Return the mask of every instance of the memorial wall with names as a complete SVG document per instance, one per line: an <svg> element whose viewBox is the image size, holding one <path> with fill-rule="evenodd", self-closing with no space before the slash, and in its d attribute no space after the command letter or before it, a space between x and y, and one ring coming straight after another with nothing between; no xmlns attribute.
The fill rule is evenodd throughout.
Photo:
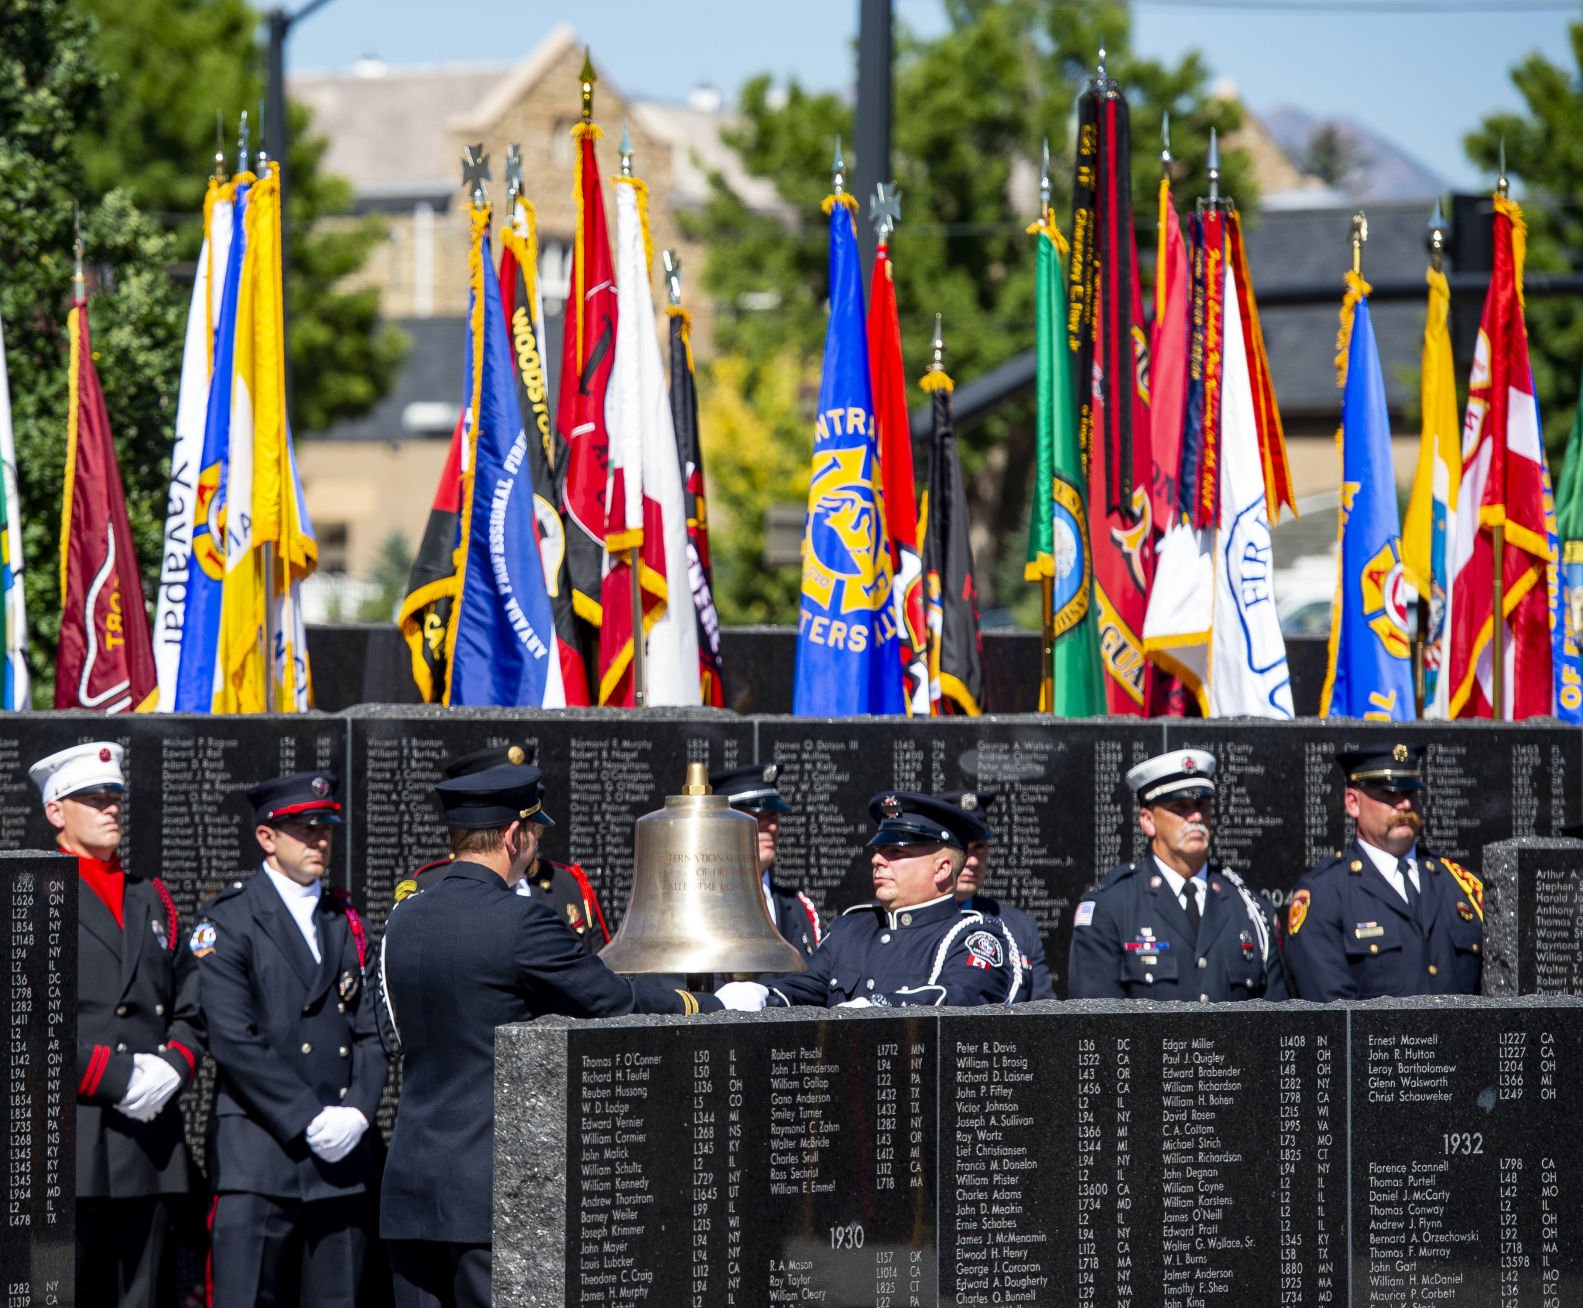
<svg viewBox="0 0 1583 1308"><path fill-rule="evenodd" d="M520 1224L496 1221L496 1302L517 1305L881 1305L1069 1304L1161 1308L1222 1304L1550 1308L1583 1300L1583 1249L1565 1231L1583 1198L1583 1180L1564 1149L1583 1107L1583 1003L1570 999L1190 1008L1106 1002L896 1015L785 1013L587 1023L544 1022L501 1029L497 1067L496 1214L564 1200L564 1241L525 1239ZM566 1135L543 1131L542 1115L560 1109Z"/></svg>

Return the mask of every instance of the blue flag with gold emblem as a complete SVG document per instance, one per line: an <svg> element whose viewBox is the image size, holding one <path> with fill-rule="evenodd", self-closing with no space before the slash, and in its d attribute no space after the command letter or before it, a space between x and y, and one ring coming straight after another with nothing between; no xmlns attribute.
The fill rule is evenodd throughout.
<svg viewBox="0 0 1583 1308"><path fill-rule="evenodd" d="M872 402L862 284L851 196L839 195L825 201L830 217L830 306L803 547L802 587L793 702L795 715L901 714L905 710L897 631L891 597L893 579L884 514L882 480Z"/></svg>
<svg viewBox="0 0 1583 1308"><path fill-rule="evenodd" d="M1407 616L1408 588L1403 572L1397 499L1390 453L1390 432L1382 374L1367 301L1368 285L1356 274L1348 273L1338 367L1344 388L1340 441L1342 469L1339 575L1332 615L1327 676L1321 698L1320 715L1397 721L1413 719L1415 711Z"/></svg>

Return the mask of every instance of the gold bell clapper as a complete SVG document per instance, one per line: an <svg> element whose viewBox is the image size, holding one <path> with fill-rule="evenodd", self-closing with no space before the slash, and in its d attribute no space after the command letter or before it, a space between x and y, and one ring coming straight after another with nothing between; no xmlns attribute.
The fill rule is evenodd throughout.
<svg viewBox="0 0 1583 1308"><path fill-rule="evenodd" d="M668 796L664 807L635 821L634 870L630 900L616 935L599 956L615 972L625 974L683 974L690 977L738 977L806 970L802 954L781 936L768 913L757 865L757 823L754 817L731 808L727 797L711 793L704 763L689 763L682 794Z"/></svg>

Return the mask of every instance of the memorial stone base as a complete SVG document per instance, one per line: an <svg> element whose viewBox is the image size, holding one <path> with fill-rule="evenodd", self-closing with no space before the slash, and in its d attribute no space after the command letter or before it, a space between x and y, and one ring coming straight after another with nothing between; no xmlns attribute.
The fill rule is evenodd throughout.
<svg viewBox="0 0 1583 1308"><path fill-rule="evenodd" d="M834 1308L1014 1304L1174 1308L1235 1304L1543 1308L1583 1302L1583 1245L1566 1229L1583 1204L1583 1180L1572 1145L1583 1108L1583 1002L1566 997L1204 1007L1103 1001L885 1013L804 1010L580 1023L555 1019L500 1029L497 1046L494 1288L496 1305L738 1305Z"/></svg>

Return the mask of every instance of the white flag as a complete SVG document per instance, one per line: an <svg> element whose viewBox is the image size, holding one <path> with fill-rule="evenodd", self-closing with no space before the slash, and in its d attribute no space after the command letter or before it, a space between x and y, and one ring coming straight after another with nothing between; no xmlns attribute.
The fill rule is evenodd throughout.
<svg viewBox="0 0 1583 1308"><path fill-rule="evenodd" d="M3 329L0 324L0 462L4 469L0 476L0 491L4 497L5 526L3 567L0 572L4 587L4 645L3 708L13 710L29 708L29 674L27 664L27 628L23 578L22 527Z"/></svg>

